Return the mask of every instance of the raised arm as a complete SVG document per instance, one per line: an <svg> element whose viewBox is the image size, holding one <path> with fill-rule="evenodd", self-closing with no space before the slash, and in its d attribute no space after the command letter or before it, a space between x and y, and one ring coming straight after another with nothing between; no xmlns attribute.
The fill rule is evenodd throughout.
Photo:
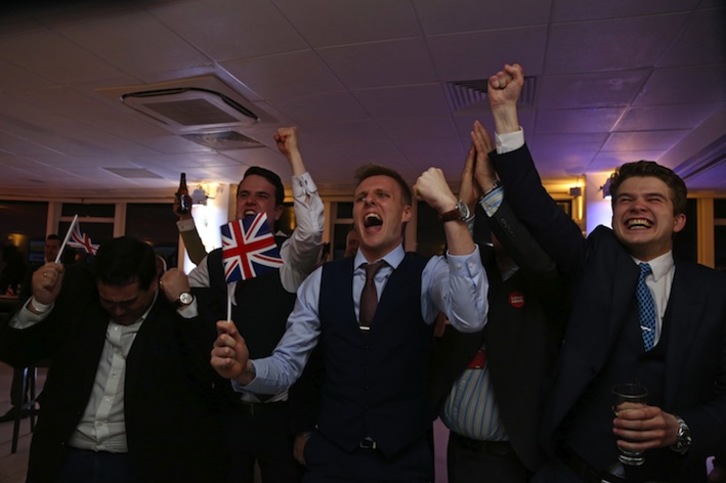
<svg viewBox="0 0 726 483"><path fill-rule="evenodd" d="M290 239L283 245L282 256L286 263L281 270L282 284L290 292L295 292L305 278L317 265L322 247L322 239L324 227L324 208L316 186L306 169L298 145L298 135L296 127L285 127L279 129L274 138L281 153L285 155L290 165L292 172L292 187L296 220L296 227Z"/></svg>
<svg viewBox="0 0 726 483"><path fill-rule="evenodd" d="M515 215L526 227L544 250L556 263L560 271L577 274L582 267L585 251L585 241L580 229L574 221L558 206L545 189L527 147L524 143L524 134L519 126L516 106L524 84L524 70L517 64L506 64L503 69L489 78L488 89L488 96L495 122L497 151L492 157L496 171L503 183L506 197ZM475 125L475 132L484 129L478 121Z"/></svg>

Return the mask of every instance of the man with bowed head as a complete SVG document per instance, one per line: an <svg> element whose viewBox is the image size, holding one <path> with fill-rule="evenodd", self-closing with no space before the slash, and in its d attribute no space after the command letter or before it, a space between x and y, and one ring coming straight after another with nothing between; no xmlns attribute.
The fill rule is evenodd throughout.
<svg viewBox="0 0 726 483"><path fill-rule="evenodd" d="M298 378L311 351L320 343L325 372L316 428L304 450L307 467L303 482L363 482L394 481L421 482L432 481L431 419L427 400L428 380L427 373L433 339L433 324L439 312L445 312L453 326L463 331L477 331L486 323L488 283L478 253L467 227L468 209L454 197L440 169L432 168L420 175L413 192L442 215L448 250L447 256L428 259L403 250L403 230L412 217L412 193L400 174L383 166L369 165L358 170L353 212L354 226L360 240L356 256L335 260L317 269L302 283L286 332L271 357L249 360L249 347L230 322L218 321L219 335L212 350L211 364L222 376L232 379L239 390L268 393L287 387Z"/></svg>
<svg viewBox="0 0 726 483"><path fill-rule="evenodd" d="M51 362L41 398L39 419L31 443L27 481L31 483L71 482L76 483L150 483L162 481L207 482L220 480L225 473L214 401L213 385L218 379L208 364L208 345L214 340L214 330L197 317L189 319L179 316L185 306L177 304L180 293L188 289L186 278L169 271L159 282L153 249L149 245L130 237L119 237L101 245L91 267L78 265L67 268L54 262L48 262L32 274L32 295L1 329L0 356L15 366L26 366L49 358Z"/></svg>
<svg viewBox="0 0 726 483"><path fill-rule="evenodd" d="M514 211L565 274L573 279L573 303L553 389L545 412L542 437L554 460L535 477L538 482L616 481L609 472L629 481L705 482L707 456L725 448L726 433L726 276L712 269L677 259L673 253L673 237L685 227L686 185L671 169L651 161L626 162L612 176L612 229L600 225L585 239L576 225L549 197L542 185L518 123L516 105L525 81L521 66L509 65L489 79L488 96L496 124L496 154L491 155L508 201ZM638 381L648 388L648 405L634 408L618 405L613 416L611 388L617 383ZM618 464L618 448L645 453L642 467Z"/></svg>

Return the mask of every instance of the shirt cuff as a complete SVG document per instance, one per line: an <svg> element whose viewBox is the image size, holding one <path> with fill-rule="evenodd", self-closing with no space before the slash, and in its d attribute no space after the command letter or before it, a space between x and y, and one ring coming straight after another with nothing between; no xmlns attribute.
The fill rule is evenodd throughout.
<svg viewBox="0 0 726 483"><path fill-rule="evenodd" d="M501 134L495 132L495 136L496 150L498 154L503 154L514 151L520 148L524 145L524 136L523 129L520 127L519 131L512 132Z"/></svg>
<svg viewBox="0 0 726 483"><path fill-rule="evenodd" d="M180 307L177 311L179 315L186 319L190 319L198 316L197 300L195 296L191 303L185 306Z"/></svg>
<svg viewBox="0 0 726 483"><path fill-rule="evenodd" d="M179 232L181 232L192 231L196 229L194 219L190 218L191 219L187 219L179 220L176 222Z"/></svg>
<svg viewBox="0 0 726 483"><path fill-rule="evenodd" d="M45 319L50 314L50 309L40 314L36 314L30 311L27 307L28 303L32 303L30 300L29 302L23 305L22 309L12 318L9 324L10 327L16 329L26 329ZM52 308L53 304L49 307ZM37 308L37 305L33 305Z"/></svg>
<svg viewBox="0 0 726 483"><path fill-rule="evenodd" d="M486 195L481 199L479 203L488 217L492 217L500 207L503 200L504 194L504 189L501 187L497 187L492 190Z"/></svg>
<svg viewBox="0 0 726 483"><path fill-rule="evenodd" d="M447 251L446 257L448 261L450 275L454 276L469 277L477 273L479 271L474 267L481 266L479 248L475 243L475 249L471 254L465 255L452 255Z"/></svg>
<svg viewBox="0 0 726 483"><path fill-rule="evenodd" d="M292 177L293 197L297 198L317 191L317 187L309 173L306 172L301 175Z"/></svg>

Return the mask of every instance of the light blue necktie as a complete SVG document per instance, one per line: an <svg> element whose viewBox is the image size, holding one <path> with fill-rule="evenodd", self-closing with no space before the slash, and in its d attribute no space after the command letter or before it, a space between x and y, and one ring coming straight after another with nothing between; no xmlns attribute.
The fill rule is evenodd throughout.
<svg viewBox="0 0 726 483"><path fill-rule="evenodd" d="M649 351L655 346L656 317L654 300L651 292L645 282L646 276L652 273L652 269L648 263L639 263L640 272L636 292L638 304L638 310L645 350Z"/></svg>

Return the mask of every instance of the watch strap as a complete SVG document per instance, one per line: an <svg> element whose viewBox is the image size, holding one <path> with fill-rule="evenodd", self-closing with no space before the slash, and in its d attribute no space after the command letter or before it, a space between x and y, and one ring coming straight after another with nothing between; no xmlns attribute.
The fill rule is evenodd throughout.
<svg viewBox="0 0 726 483"><path fill-rule="evenodd" d="M457 207L451 210L446 212L441 215L441 220L444 222L453 221L462 219L462 215L460 210L458 206Z"/></svg>

